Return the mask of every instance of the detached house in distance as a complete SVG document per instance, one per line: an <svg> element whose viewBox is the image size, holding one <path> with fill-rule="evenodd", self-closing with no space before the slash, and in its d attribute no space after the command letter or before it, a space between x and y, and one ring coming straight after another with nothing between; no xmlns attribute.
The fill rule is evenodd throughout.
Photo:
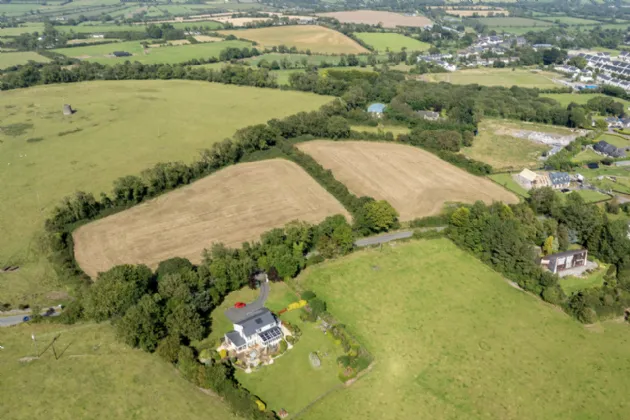
<svg viewBox="0 0 630 420"><path fill-rule="evenodd" d="M543 266L553 273L561 275L562 271L585 266L587 263L587 257L588 251L584 248L579 250L573 250L549 255L541 258L540 263Z"/></svg>

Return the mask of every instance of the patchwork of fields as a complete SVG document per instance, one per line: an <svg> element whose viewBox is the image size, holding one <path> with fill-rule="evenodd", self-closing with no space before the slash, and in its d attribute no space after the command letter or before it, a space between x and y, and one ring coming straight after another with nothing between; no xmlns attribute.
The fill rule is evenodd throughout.
<svg viewBox="0 0 630 420"><path fill-rule="evenodd" d="M234 30L220 31L220 33L227 35L233 35L237 37L253 41L264 47L270 47L282 45L289 47L295 47L301 51L309 50L315 53L334 54L352 54L365 53L370 52L355 41L339 32L317 25L304 25L302 26L285 26L240 30Z"/></svg>
<svg viewBox="0 0 630 420"><path fill-rule="evenodd" d="M337 179L346 185L350 191L359 196L365 195L386 200L398 211L402 220L438 214L447 202L462 202L471 203L477 200L482 200L488 203L498 200L510 203L519 202L515 196L487 179L474 176L440 159L434 155L421 149L405 145L387 143L356 141L335 142L331 141L309 141L298 145L299 149L311 155L324 167L331 170Z"/></svg>
<svg viewBox="0 0 630 420"><path fill-rule="evenodd" d="M230 41L212 42L184 45L169 46L145 49L138 40L125 42L57 49L53 51L67 56L93 62L112 65L128 61L146 64L168 63L172 64L185 62L196 59L218 58L221 51L227 48L237 48L252 47L251 43L240 41ZM114 51L124 51L132 54L132 56L122 57L116 57L112 55Z"/></svg>
<svg viewBox="0 0 630 420"><path fill-rule="evenodd" d="M229 167L189 185L168 193L148 202L81 227L74 232L75 256L78 263L87 274L93 277L99 272L124 263L145 264L154 269L159 262L174 257L184 257L195 263L201 263L202 251L215 243L221 243L236 248L246 241L257 240L262 233L297 219L317 224L330 215L341 214L350 218L346 210L314 180L296 164L282 159L276 159L250 163L244 163Z"/></svg>
<svg viewBox="0 0 630 420"><path fill-rule="evenodd" d="M182 160L189 162L203 149L232 135L239 128L304 111L314 110L331 101L331 97L303 93L187 81L113 81L50 85L10 91L0 93L0 120L3 131L0 135L0 227L0 260L4 263L21 265L18 272L2 274L0 293L4 300L31 301L45 295L56 285L51 268L35 260L29 249L36 244L35 237L52 208L65 196L81 190L97 194L111 189L112 181L121 176L137 173L158 162ZM63 103L70 104L78 111L70 117L62 116Z"/></svg>
<svg viewBox="0 0 630 420"><path fill-rule="evenodd" d="M588 329L557 309L508 285L501 276L445 239L415 242L360 252L346 258L313 267L299 277L298 282L304 289L312 290L326 301L329 309L370 351L377 361L372 371L350 387L331 394L304 414L303 419L385 419L416 418L439 419L550 419L624 418L628 408L624 391L630 384L630 377L625 373L630 367L625 348L630 344L630 332L624 323L610 322Z"/></svg>

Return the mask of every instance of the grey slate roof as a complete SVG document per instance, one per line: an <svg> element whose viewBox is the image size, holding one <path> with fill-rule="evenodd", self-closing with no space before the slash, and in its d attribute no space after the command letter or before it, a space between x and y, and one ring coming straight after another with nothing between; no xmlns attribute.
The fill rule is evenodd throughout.
<svg viewBox="0 0 630 420"><path fill-rule="evenodd" d="M237 324L242 326L243 330L243 335L248 337L256 333L256 330L275 323L276 319L269 309L265 308L261 308L253 313L251 316L237 323Z"/></svg>
<svg viewBox="0 0 630 420"><path fill-rule="evenodd" d="M239 333L235 331L231 331L226 334L226 335L229 340L237 347L240 347L246 344L245 340L241 337Z"/></svg>
<svg viewBox="0 0 630 420"><path fill-rule="evenodd" d="M558 185L570 183L571 179L569 174L565 172L552 172L548 174L552 184L553 185Z"/></svg>
<svg viewBox="0 0 630 420"><path fill-rule="evenodd" d="M604 141L600 141L592 147L597 151L601 153L605 154L611 157L621 157L625 156L625 152L623 150L616 147Z"/></svg>

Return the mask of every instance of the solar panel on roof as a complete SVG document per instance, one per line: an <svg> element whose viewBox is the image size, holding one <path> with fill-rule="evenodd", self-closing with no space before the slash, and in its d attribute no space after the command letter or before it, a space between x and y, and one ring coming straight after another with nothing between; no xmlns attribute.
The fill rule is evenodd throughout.
<svg viewBox="0 0 630 420"><path fill-rule="evenodd" d="M266 343L275 339L276 339L282 335L280 328L276 327L274 327L270 329L259 334L264 343Z"/></svg>

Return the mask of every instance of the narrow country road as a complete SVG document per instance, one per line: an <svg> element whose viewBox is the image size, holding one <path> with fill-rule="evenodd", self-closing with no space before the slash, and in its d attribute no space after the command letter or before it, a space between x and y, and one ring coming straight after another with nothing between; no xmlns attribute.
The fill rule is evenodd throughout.
<svg viewBox="0 0 630 420"><path fill-rule="evenodd" d="M359 239L354 242L355 246L362 247L383 244L392 241L403 239L407 239L413 236L414 231L401 231L403 232L398 232L375 236L368 237ZM445 229L444 225L439 227L432 227L417 229L418 231L423 232L434 230L439 232Z"/></svg>

